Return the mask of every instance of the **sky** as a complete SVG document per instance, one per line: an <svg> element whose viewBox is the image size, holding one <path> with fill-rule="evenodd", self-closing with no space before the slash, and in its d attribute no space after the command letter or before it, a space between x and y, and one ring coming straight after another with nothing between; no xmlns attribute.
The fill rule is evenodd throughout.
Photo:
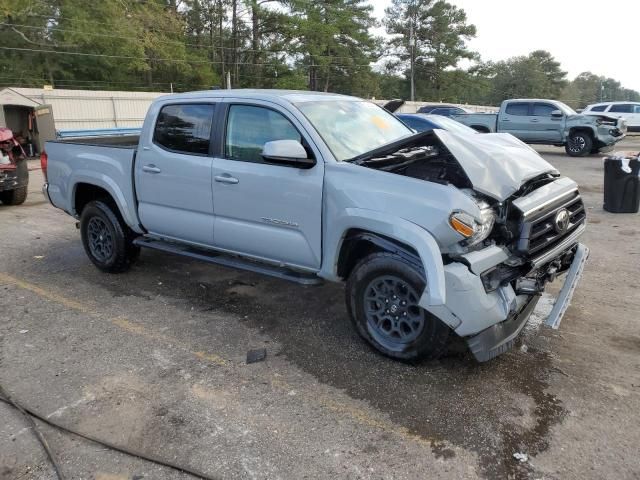
<svg viewBox="0 0 640 480"><path fill-rule="evenodd" d="M524 55L539 49L547 50L558 60L570 79L585 71L613 78L621 82L624 87L640 91L640 64L636 50L640 44L640 0L447 0L466 11L469 22L477 27L477 36L468 43L471 49L479 53L484 60L502 60L513 56ZM371 0L377 17L381 19L391 0Z"/></svg>

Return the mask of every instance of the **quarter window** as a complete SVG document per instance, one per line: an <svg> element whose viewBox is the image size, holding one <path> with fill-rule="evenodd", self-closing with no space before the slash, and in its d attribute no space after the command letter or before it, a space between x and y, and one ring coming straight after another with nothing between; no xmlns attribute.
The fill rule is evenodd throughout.
<svg viewBox="0 0 640 480"><path fill-rule="evenodd" d="M590 111L597 112L604 112L606 109L608 105L598 105L591 108Z"/></svg>
<svg viewBox="0 0 640 480"><path fill-rule="evenodd" d="M230 159L259 163L263 161L261 154L265 143L278 140L295 140L302 143L301 135L291 122L281 114L273 110L264 107L245 105L232 105L229 109L227 124L225 144L225 156Z"/></svg>
<svg viewBox="0 0 640 480"><path fill-rule="evenodd" d="M633 105L629 104L615 104L617 105L612 105L609 111L609 112L618 113L632 113L633 111Z"/></svg>
<svg viewBox="0 0 640 480"><path fill-rule="evenodd" d="M214 104L185 104L181 105L167 105L161 109L155 127L153 140L157 144L169 150L187 154L208 155L209 149L214 108Z"/></svg>
<svg viewBox="0 0 640 480"><path fill-rule="evenodd" d="M506 108L506 114L510 115L521 116L528 116L529 104L525 103L509 103Z"/></svg>

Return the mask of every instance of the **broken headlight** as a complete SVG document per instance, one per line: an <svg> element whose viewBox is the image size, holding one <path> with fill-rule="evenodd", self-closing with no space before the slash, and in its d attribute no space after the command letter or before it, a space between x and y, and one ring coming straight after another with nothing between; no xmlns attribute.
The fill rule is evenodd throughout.
<svg viewBox="0 0 640 480"><path fill-rule="evenodd" d="M490 234L494 225L496 216L494 210L485 203L479 203L480 211L480 218L478 219L471 215L463 211L454 212L450 215L449 222L451 227L465 238L464 243L465 246L473 246L485 240Z"/></svg>

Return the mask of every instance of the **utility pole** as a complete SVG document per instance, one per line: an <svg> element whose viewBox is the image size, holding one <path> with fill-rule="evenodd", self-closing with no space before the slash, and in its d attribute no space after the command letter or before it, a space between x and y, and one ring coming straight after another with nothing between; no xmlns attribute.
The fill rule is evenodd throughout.
<svg viewBox="0 0 640 480"><path fill-rule="evenodd" d="M415 44L414 27L413 18L411 18L410 29L409 43L410 49L410 101L415 101L415 73L414 75L415 67Z"/></svg>

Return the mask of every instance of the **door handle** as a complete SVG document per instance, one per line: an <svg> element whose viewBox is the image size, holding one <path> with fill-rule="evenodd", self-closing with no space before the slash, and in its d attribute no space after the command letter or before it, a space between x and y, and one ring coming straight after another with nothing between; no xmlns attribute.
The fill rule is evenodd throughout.
<svg viewBox="0 0 640 480"><path fill-rule="evenodd" d="M236 178L228 174L224 174L219 176L215 176L214 179L216 182L230 184L238 184L239 180Z"/></svg>
<svg viewBox="0 0 640 480"><path fill-rule="evenodd" d="M533 119L529 121L532 123L539 123L539 120L537 119Z"/></svg>
<svg viewBox="0 0 640 480"><path fill-rule="evenodd" d="M161 169L157 167L153 164L143 165L142 170L145 172L157 174L157 173L161 173Z"/></svg>

